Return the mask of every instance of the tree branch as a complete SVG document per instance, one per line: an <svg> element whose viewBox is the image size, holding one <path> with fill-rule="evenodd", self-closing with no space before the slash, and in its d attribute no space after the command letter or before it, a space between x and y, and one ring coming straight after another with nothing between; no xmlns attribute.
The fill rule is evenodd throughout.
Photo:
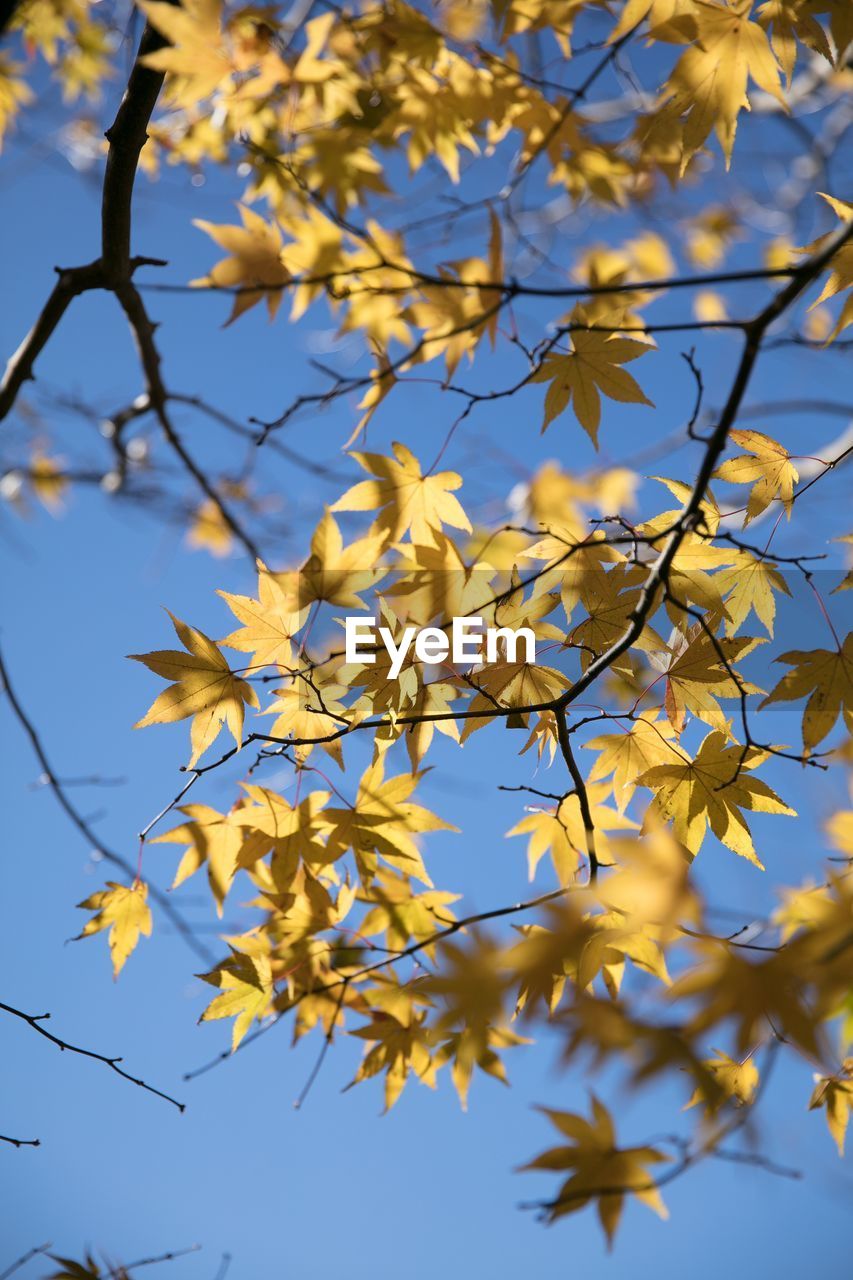
<svg viewBox="0 0 853 1280"><path fill-rule="evenodd" d="M36 729L26 714L11 684L7 667L0 651L0 675L11 709L29 740L42 770L43 776L66 815L91 846L110 864L120 869L130 883L135 879L136 873L134 866L121 855L108 848L96 834L89 823L76 808L68 797L65 786L56 775L47 756ZM194 935L190 926L165 893L152 884L148 886L152 898L164 912L185 942L206 965L214 964L214 956Z"/></svg>
<svg viewBox="0 0 853 1280"><path fill-rule="evenodd" d="M69 1043L54 1035L41 1025L46 1020L50 1018L50 1014L30 1015L0 1000L0 1009L27 1023L32 1029L58 1047L61 1051L65 1051L101 1062L129 1082L172 1104L183 1114L186 1105L179 1102L171 1096L148 1084L140 1078L133 1077L119 1065L124 1060L120 1057L110 1057L89 1049ZM35 1142L28 1145L37 1145Z"/></svg>

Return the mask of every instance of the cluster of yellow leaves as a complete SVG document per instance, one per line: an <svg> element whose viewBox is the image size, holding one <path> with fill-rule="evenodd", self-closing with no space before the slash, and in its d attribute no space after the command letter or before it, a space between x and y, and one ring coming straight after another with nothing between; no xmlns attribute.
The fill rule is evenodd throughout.
<svg viewBox="0 0 853 1280"><path fill-rule="evenodd" d="M93 0L32 0L28 4L19 6L11 22L12 30L19 30L29 53L38 52L56 72L66 101L74 101L82 96L95 101L100 95L103 82L117 74L111 62L117 43L109 18L100 15ZM28 93L17 100L22 104L31 100Z"/></svg>
<svg viewBox="0 0 853 1280"><path fill-rule="evenodd" d="M258 924L225 940L229 954L201 978L217 992L200 1020L231 1020L234 1050L258 1023L294 1010L294 1037L344 1028L366 1046L353 1083L382 1076L387 1109L412 1077L432 1087L445 1066L464 1107L475 1070L507 1083L503 1052L528 1042L516 1029L544 1021L562 1038L564 1059L625 1064L634 1083L677 1070L705 1121L757 1099L760 1050L773 1034L821 1068L809 1106L822 1109L840 1151L853 1099L853 1065L830 1054L826 1026L850 1010L851 876L790 890L767 927L776 944L763 948L712 932L689 871L708 834L760 868L747 815L795 815L757 772L775 750L736 730L720 703L763 694L739 669L760 642L740 631L753 612L772 638L778 596L789 589L775 562L736 540L718 541L722 511L708 489L688 530L680 525L690 486L662 479L678 506L629 523L639 477L619 466L577 477L550 463L518 488L513 527L475 528L458 497L462 476L428 465L400 441L390 451L350 454L365 475L324 510L302 565L275 573L259 562L257 596L219 593L239 624L220 642L172 617L182 648L132 656L168 682L138 726L190 720L190 772L226 726L240 752L246 705L264 716L280 762L295 770L291 797L250 779L229 809L186 803L177 824L151 841L180 847L173 888L204 869L218 916L238 880L251 886ZM743 113L761 92L783 109L802 48L840 66L853 36L853 7L841 0L505 0L372 1L311 16L297 35L273 11L209 0L139 0L161 43L144 65L167 76L166 111L154 125L143 166L243 159L247 181L236 225L196 222L225 255L195 284L234 295L229 323L263 302L272 320L287 296L294 321L322 298L344 334L359 334L375 365L363 382L353 442L413 367L441 358L449 381L486 339L496 348L516 297L506 231L518 232L508 198L542 156L546 183L569 199L616 210L651 193L658 179L697 175L713 133L729 165ZM457 829L415 800L437 732L460 746L495 720L524 732L521 748L544 769L561 755L576 773L564 741L593 721L566 694L595 660L619 644L649 605L629 649L612 663L597 726L578 742L594 754L584 783L528 806L508 834L526 836L529 879L549 855L552 890L535 922L526 917L502 940L479 932L454 892L433 886L424 837ZM583 299L532 353L523 381L546 384L542 431L569 409L596 447L606 403L653 405L627 366L655 348L641 315L676 269L668 243L647 231L617 247L596 244L579 253L571 274ZM583 10L607 20L608 48L629 37L655 45L664 83L636 128L615 142L604 117L525 71L519 50L530 34L547 33L564 60ZM657 1144L619 1147L609 1111L593 1097L591 1118L547 1110L564 1141L526 1167L566 1175L545 1213L559 1219L594 1201L609 1242L630 1193L663 1215ZM416 265L413 237L357 210L393 195L385 174L402 156L412 175L437 165L454 185L480 156L490 164L503 143L511 154L506 188L484 202L488 232L468 255ZM554 653L553 664L500 659L432 674L411 656L393 679L386 658L350 664L322 631L332 609L373 609L390 634L468 614L498 626L527 628ZM31 0L15 18L27 47L55 67L67 96L94 95L109 72L113 38L85 0ZM831 649L791 650L777 658L791 668L761 706L803 701L802 738L806 759L843 722L853 729L853 638ZM758 430L734 429L714 479L747 489L744 527L778 504L790 518L800 473L787 446ZM106 931L115 975L153 924L145 882L111 883L79 905L93 913L79 937ZM687 259L713 271L747 224L723 202L691 214L684 227ZM825 304L853 287L853 248L835 255L816 306L827 342L853 322L853 301L845 298L834 326ZM188 543L225 555L234 533L210 497L194 513ZM68 483L61 461L37 450L25 480L45 507L59 506ZM32 95L15 60L0 60L0 133ZM345 742L357 728L371 751L355 787L347 784ZM680 533L662 592L650 566L675 527ZM834 848L851 854L850 813L837 814L827 829ZM700 321L726 320L725 301L707 292L693 303ZM767 265L787 270L799 252L781 241L771 246ZM90 1259L56 1259L68 1277L99 1275ZM638 982L660 1016L641 1018L629 998ZM339 791L318 765L318 745L344 773ZM619 528L618 546L588 523L593 512ZM853 205L826 195L831 210L846 223ZM278 683L261 709L254 679ZM390 766L405 741L409 768ZM231 484L226 496L248 502L244 487Z"/></svg>

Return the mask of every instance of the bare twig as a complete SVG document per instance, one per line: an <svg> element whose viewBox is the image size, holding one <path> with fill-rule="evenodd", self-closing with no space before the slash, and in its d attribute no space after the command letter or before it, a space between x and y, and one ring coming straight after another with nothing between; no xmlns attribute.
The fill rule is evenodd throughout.
<svg viewBox="0 0 853 1280"><path fill-rule="evenodd" d="M0 1010L18 1018L28 1024L32 1029L62 1050L101 1062L129 1082L169 1102L181 1112L185 1111L185 1104L179 1102L169 1095L155 1088L139 1078L133 1077L119 1065L124 1060L120 1057L110 1057L63 1040L46 1029L41 1023L50 1018L50 1014L30 1015L0 1000Z"/></svg>

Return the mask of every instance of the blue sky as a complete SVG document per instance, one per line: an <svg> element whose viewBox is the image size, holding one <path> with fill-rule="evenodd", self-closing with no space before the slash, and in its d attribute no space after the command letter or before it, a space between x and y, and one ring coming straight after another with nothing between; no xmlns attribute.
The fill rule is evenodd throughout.
<svg viewBox="0 0 853 1280"><path fill-rule="evenodd" d="M273 1274L310 1280L343 1271L354 1280L405 1272L408 1277L578 1273L710 1277L733 1271L785 1276L840 1267L850 1248L850 1165L839 1161L821 1118L808 1114L809 1068L782 1064L763 1107L762 1151L806 1173L800 1184L722 1162L705 1164L667 1188L668 1225L633 1203L609 1258L592 1212L546 1230L516 1204L549 1191L549 1181L511 1171L551 1142L534 1103L584 1110L590 1080L575 1067L560 1076L551 1052L507 1054L511 1090L479 1076L464 1115L445 1080L436 1094L412 1084L387 1118L375 1083L341 1094L359 1059L359 1044L337 1043L303 1111L292 1108L317 1052L312 1040L291 1051L285 1024L215 1071L187 1084L180 1077L227 1045L224 1024L195 1025L208 989L192 977L197 964L161 918L113 984L104 940L65 945L84 919L73 904L101 885L106 873L38 781L39 766L4 704L3 999L34 1014L50 1010L57 1035L125 1058L127 1068L188 1103L185 1116L91 1062L64 1055L12 1019L0 1021L0 1130L42 1139L40 1150L0 1149L4 1193L0 1265L48 1238L65 1254L93 1244L124 1261L199 1241L204 1251L169 1265L175 1280L211 1277L226 1250L236 1278ZM106 843L133 858L136 832L175 792L186 755L186 726L135 733L130 728L154 697L156 680L123 655L171 644L164 605L214 636L231 628L215 588L252 592L252 567L237 556L221 561L185 549L180 531L92 491L77 491L58 520L38 509L27 522L1 515L4 615L0 640L17 691L61 777L96 774L127 779L120 787L75 788L72 794ZM259 309L226 331L224 299L151 295L170 387L205 397L240 420L275 413L313 381L308 355L345 361L353 354L319 310L305 326L269 325ZM498 729L479 733L463 753L441 742L423 800L466 833L430 839L430 865L438 885L466 891L472 910L498 905L526 891L523 842L503 839L521 814L518 798L495 792L495 782L530 780L516 760L517 738ZM52 119L46 107L4 159L14 179L5 192L0 271L13 284L0 317L3 350L16 346L51 286L53 265L85 261L97 254L98 194L66 161L34 158L31 138ZM709 839L698 870L714 901L751 917L772 903L771 882L821 874L817 824L846 799L840 776L818 789L795 765L776 762L765 774L802 813L799 823L757 816L754 824L769 873L765 878ZM528 468L551 456L579 470L595 462L588 439L566 418L540 438L541 388L479 410L452 444L445 462L470 468L464 495L473 509L495 517L515 479L495 450L514 452ZM108 412L141 390L133 347L112 299L95 295L75 303L38 367L40 385L82 395ZM169 281L202 274L213 260L208 240L189 224L192 217L231 221L236 188L170 173L158 187L142 184L136 205L135 250L169 257ZM614 461L669 435L682 421L693 390L675 338L642 373L655 411L608 404L602 431L603 454ZM299 555L323 505L341 491L270 457L263 474L287 531L266 544L271 564ZM430 387L378 416L371 443L382 450L396 437L431 458L458 407ZM594 1085L620 1116L620 1135L639 1142L671 1126L680 1091L626 1097L607 1075ZM353 426L353 403L296 423L286 440L358 478L339 448ZM806 397L815 387L812 355L789 351L762 364L751 401ZM818 552L834 534L845 479L832 476L805 500L800 535ZM56 453L103 460L106 447L89 424L58 411L44 421ZM186 413L179 418L189 448L218 465L243 456L212 424ZM723 334L702 348L709 403L719 403L736 358L735 340ZM810 454L845 424L804 414L784 419L788 447ZM234 762L199 785L193 797L227 808L241 771ZM781 624L797 642L826 643L799 596ZM820 365L820 396L842 398L850 380L841 357L829 356ZM164 887L174 871L175 847L155 844L146 853L145 873ZM216 924L203 886L190 881L180 898L193 921ZM652 468L688 480L695 454L685 447ZM768 296L763 288L731 292L733 313ZM688 314L672 297L655 306L659 320ZM796 723L780 714L773 733L795 741ZM595 234L583 215L572 226L580 245ZM226 919L246 923L238 887ZM844 626L846 598L835 597L834 618ZM485 384L501 366L484 362Z"/></svg>

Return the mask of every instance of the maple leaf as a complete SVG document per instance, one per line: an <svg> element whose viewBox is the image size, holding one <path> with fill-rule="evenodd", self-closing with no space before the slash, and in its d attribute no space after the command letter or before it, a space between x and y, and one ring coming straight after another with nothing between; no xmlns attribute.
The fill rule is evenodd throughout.
<svg viewBox="0 0 853 1280"><path fill-rule="evenodd" d="M738 744L729 742L727 732L713 730L703 739L694 760L653 766L640 775L637 781L655 792L651 811L667 821L672 819L674 836L695 855L701 846L708 826L724 845L762 869L763 865L756 855L748 826L741 810L772 814L796 815L764 781L749 774L767 755L753 747L745 750Z"/></svg>
<svg viewBox="0 0 853 1280"><path fill-rule="evenodd" d="M97 1280L103 1274L94 1259L87 1253L84 1260L79 1262L69 1258L50 1253L45 1255L59 1265L60 1269L51 1273L45 1280ZM126 1280L127 1273L123 1267L112 1268L109 1274L117 1280Z"/></svg>
<svg viewBox="0 0 853 1280"><path fill-rule="evenodd" d="M489 1027L482 1030L473 1031L467 1028L446 1038L435 1054L434 1063L436 1069L451 1061L451 1078L458 1095L462 1109L466 1111L471 1082L475 1066L504 1085L509 1083L505 1066L497 1050L522 1045L530 1041L506 1027Z"/></svg>
<svg viewBox="0 0 853 1280"><path fill-rule="evenodd" d="M709 0L694 0L689 14L673 20L671 27L683 31L684 39L692 42L679 60L670 77L663 96L670 114L684 117L682 147L682 172L714 128L729 168L740 110L749 107L747 84L750 79L787 109L780 82L779 67L765 31L758 23L750 20L753 0L724 0L723 4Z"/></svg>
<svg viewBox="0 0 853 1280"><path fill-rule="evenodd" d="M327 848L331 859L339 857L349 849L353 851L363 881L369 883L376 873L380 857L405 874L410 874L432 889L432 883L425 869L419 849L413 837L420 832L457 829L425 808L408 800L421 778L418 774L402 774L386 779L381 755L362 775L355 803L349 808L327 808L323 815L331 826Z"/></svg>
<svg viewBox="0 0 853 1280"><path fill-rule="evenodd" d="M572 349L569 354L549 353L531 377L530 382L548 382L542 431L571 404L578 420L597 448L602 395L621 403L638 403L654 407L633 377L622 366L651 350L648 343L596 331L573 330L570 338ZM572 324L585 324L585 313L577 308L572 316Z"/></svg>
<svg viewBox="0 0 853 1280"><path fill-rule="evenodd" d="M283 295L283 287L292 277L282 261L283 240L280 228L246 206L239 205L243 226L217 225L198 219L193 222L231 255L216 264L207 276L193 280L191 284L196 287L211 286L235 290L232 311L226 324L230 324L258 303L265 299L270 319L274 318L280 306ZM159 3L156 7L179 13L181 8Z"/></svg>
<svg viewBox="0 0 853 1280"><path fill-rule="evenodd" d="M369 938L384 931L388 948L403 950L411 940L423 942L457 919L449 905L459 900L460 895L433 890L419 893L413 893L408 877L400 876L381 866L363 899L370 907L359 926L359 933ZM434 951L434 945L423 948L428 958Z"/></svg>
<svg viewBox="0 0 853 1280"><path fill-rule="evenodd" d="M268 849L268 842L259 843L258 836L252 837L238 820L239 809L223 814L205 804L191 804L180 807L180 812L190 819L151 839L151 843L178 843L187 845L174 877L172 888L176 888L203 866L207 865L209 883L220 917L225 898L230 888L246 845L251 844L251 852L245 851L244 863L253 861L252 854L259 857Z"/></svg>
<svg viewBox="0 0 853 1280"><path fill-rule="evenodd" d="M686 634L676 627L666 651L650 653L650 663L666 677L664 706L668 719L679 735L683 731L688 711L714 728L725 731L727 722L717 698L735 698L760 691L739 675L732 674L735 662L751 653L761 641L747 637L714 637L709 623L696 622Z"/></svg>
<svg viewBox="0 0 853 1280"><path fill-rule="evenodd" d="M707 1114L714 1115L725 1101L732 1101L738 1105L745 1105L751 1102L759 1082L759 1072L751 1056L740 1062L717 1050L713 1058L705 1060L704 1064L720 1091L711 1095L699 1084L684 1109L688 1109L700 1103L704 1104Z"/></svg>
<svg viewBox="0 0 853 1280"><path fill-rule="evenodd" d="M269 955L250 940L246 953L231 945L232 955L209 973L200 975L205 982L220 988L221 992L206 1008L201 1015L200 1021L208 1021L231 1017L235 1019L232 1031L232 1051L236 1050L253 1022L261 1019L267 1011L274 993Z"/></svg>
<svg viewBox="0 0 853 1280"><path fill-rule="evenodd" d="M200 631L183 623L170 613L173 627L188 652L168 650L130 656L161 676L174 682L159 695L146 714L134 727L139 728L155 724L167 724L192 716L191 735L192 752L188 763L191 768L218 735L225 722L237 745L242 743L243 703L259 708L257 696L253 687L233 674L216 644Z"/></svg>
<svg viewBox="0 0 853 1280"><path fill-rule="evenodd" d="M243 625L218 642L230 648L254 655L247 668L255 670L268 666L289 667L292 663L292 639L305 623L308 610L298 607L294 595L286 590L279 580L259 561L258 568L258 599L229 593L221 590L218 593Z"/></svg>
<svg viewBox="0 0 853 1280"><path fill-rule="evenodd" d="M177 79L171 86L172 100L177 104L194 107L198 101L211 95L231 75L232 64L224 49L221 24L222 0L184 0L177 6L158 0L140 0L140 7L151 25L167 39L168 46L141 57L141 62L154 70L171 73Z"/></svg>
<svg viewBox="0 0 853 1280"><path fill-rule="evenodd" d="M672 835L667 828L649 819L640 838L622 837L611 839L609 851L613 862L607 873L591 887L600 903L611 913L619 913L627 929L642 931L656 943L666 943L681 935L681 925L686 921L701 922L701 901L690 879L691 855Z"/></svg>
<svg viewBox="0 0 853 1280"><path fill-rule="evenodd" d="M34 96L32 90L18 74L23 68L22 64L13 61L4 54L0 56L0 153L2 149L5 136L12 127L18 110L32 101Z"/></svg>
<svg viewBox="0 0 853 1280"><path fill-rule="evenodd" d="M205 549L218 558L228 556L233 544L233 534L222 513L222 506L214 499L206 499L195 511L192 524L187 533L187 545L195 549Z"/></svg>
<svg viewBox="0 0 853 1280"><path fill-rule="evenodd" d="M853 286L853 242L848 240L839 250L832 260L832 270L819 297L815 301L810 309L814 310L825 301ZM853 294L846 299L835 326L826 338L827 344L834 340L841 331L853 323ZM849 223L853 218L853 203L842 201L820 192L843 223ZM808 246L804 252L819 248L823 242L822 238L812 246Z"/></svg>
<svg viewBox="0 0 853 1280"><path fill-rule="evenodd" d="M821 54L831 64L834 59L827 35L817 18L809 10L816 0L806 0L804 5L801 0L766 0L757 11L757 20L771 32L771 45L785 73L786 83L790 88L798 50L798 43ZM824 10L831 8L833 0L817 0L817 8Z"/></svg>
<svg viewBox="0 0 853 1280"><path fill-rule="evenodd" d="M435 1043L435 1035L425 1023L426 1013L412 1010L408 1022L383 1010L374 1011L371 1022L350 1032L354 1036L370 1043L349 1087L384 1071L385 1075L385 1112L391 1109L401 1094L410 1073L431 1087L435 1088L435 1071L431 1052Z"/></svg>
<svg viewBox="0 0 853 1280"><path fill-rule="evenodd" d="M86 938L105 929L109 930L108 939L115 978L120 973L126 961L137 945L140 934L150 937L152 929L152 916L147 902L148 892L147 885L139 880L129 886L107 881L107 889L96 892L78 904L78 908L98 913L89 920L75 940Z"/></svg>
<svg viewBox="0 0 853 1280"><path fill-rule="evenodd" d="M546 925L522 925L517 929L522 939L506 951L504 962L518 988L514 1013L529 1016L537 1012L540 1004L552 1015L558 1007L570 980L578 986L578 974L585 951L595 933L595 923L589 913L582 912L576 900L569 897L546 906Z"/></svg>
<svg viewBox="0 0 853 1280"><path fill-rule="evenodd" d="M827 1125L838 1149L839 1157L844 1155L845 1139L850 1113L853 1108L853 1057L844 1060L840 1071L834 1075L816 1078L817 1082L809 1102L809 1110L825 1108Z"/></svg>
<svg viewBox="0 0 853 1280"><path fill-rule="evenodd" d="M754 555L750 552L741 552L732 568L723 568L714 580L725 602L726 617L725 622L726 634L731 637L740 629L752 610L770 634L774 634L776 611L775 591L790 596L791 592L784 576L772 560Z"/></svg>
<svg viewBox="0 0 853 1280"><path fill-rule="evenodd" d="M754 960L751 954L729 947L721 947L717 940L695 939L691 944L700 957L700 963L678 977L667 993L670 1000L693 1000L699 1005L689 1024L692 1033L703 1033L713 1026L730 1021L734 1023L737 1050L741 1055L751 1052L770 1028L799 1046L812 1058L820 1055L814 1020L810 1009L799 956L784 950Z"/></svg>
<svg viewBox="0 0 853 1280"><path fill-rule="evenodd" d="M265 836L274 851L266 886L274 891L285 892L290 890L303 863L319 868L324 867L340 856L340 851L328 848L322 839L330 826L323 809L330 795L328 791L313 791L293 804L271 789L244 782L243 787L251 804L237 809L233 816L233 822ZM257 871L258 847L251 841L240 850L243 864Z"/></svg>
<svg viewBox="0 0 853 1280"><path fill-rule="evenodd" d="M788 651L774 660L785 663L794 668L783 676L778 685L762 702L761 707L781 701L792 701L808 697L802 719L802 737L805 750L809 752L819 745L830 732L842 711L848 731L853 732L853 631L847 635L842 646L836 650Z"/></svg>
<svg viewBox="0 0 853 1280"><path fill-rule="evenodd" d="M605 652L623 636L631 621L642 591L642 575L634 566L623 564L609 572L588 575L580 590L580 596L588 615L570 632L569 643L581 648L581 666L584 671L597 655ZM643 651L660 650L664 642L654 629L646 622L631 648ZM617 660L612 667L616 671L629 669L630 659Z"/></svg>
<svg viewBox="0 0 853 1280"><path fill-rule="evenodd" d="M318 600L349 608L365 609L365 604L359 593L377 582L385 572L376 565L382 550L382 540L374 535L358 540L345 547L339 528L328 508L315 530L311 540L311 554L300 569L298 579L298 604L302 608Z"/></svg>
<svg viewBox="0 0 853 1280"><path fill-rule="evenodd" d="M33 492L46 509L54 513L60 511L69 486L61 461L36 450L31 456L29 468L29 481Z"/></svg>
<svg viewBox="0 0 853 1280"><path fill-rule="evenodd" d="M453 718L431 720L429 716L445 716L452 710L452 705L459 693L451 683L434 681L421 686L409 709L411 715L426 717L419 723L405 726L405 739L407 751L413 772L419 769L423 759L431 745L436 731L453 741L460 742L460 733L456 722ZM396 732L400 734L404 726L399 726Z"/></svg>
<svg viewBox="0 0 853 1280"><path fill-rule="evenodd" d="M409 531L413 543L436 545L436 535L445 523L471 533L470 522L452 491L462 486L461 477L454 472L441 472L434 475L423 475L418 460L404 444L393 442L394 458L372 453L352 453L360 466L375 478L355 484L332 506L331 511L379 511L372 529L388 541L398 541Z"/></svg>
<svg viewBox="0 0 853 1280"><path fill-rule="evenodd" d="M533 880L538 864L545 852L550 852L554 869L561 884L569 884L577 873L582 855L587 852L587 839L578 797L572 794L563 799L555 809L539 809L520 821L506 835L528 835L528 864L529 878ZM596 836L596 853L607 860L607 831L637 829L637 824L620 812L612 809L602 801L611 789L607 783L593 783L586 788Z"/></svg>
<svg viewBox="0 0 853 1280"><path fill-rule="evenodd" d="M657 30L676 16L691 12L692 0L626 0L623 11L617 24L609 35L607 43L611 44L632 31L645 19L650 23L649 37L657 36Z"/></svg>
<svg viewBox="0 0 853 1280"><path fill-rule="evenodd" d="M670 1157L650 1146L618 1148L611 1113L591 1094L591 1122L576 1114L545 1108L539 1108L568 1142L544 1152L523 1167L523 1171L570 1172L554 1199L544 1206L548 1221L552 1222L577 1211L594 1201L610 1248L620 1221L626 1195L631 1194L665 1219L668 1215L649 1167L669 1161Z"/></svg>
<svg viewBox="0 0 853 1280"><path fill-rule="evenodd" d="M346 709L338 698L347 691L343 685L331 684L323 687L319 696L309 687L303 688L298 682L274 689L275 699L262 714L277 716L270 728L270 735L279 738L310 739L328 737L330 741L317 743L343 770L344 766L341 739L333 736L340 731L343 723L355 721L356 717L346 715ZM294 758L304 763L315 748L310 741L292 748Z"/></svg>
<svg viewBox="0 0 853 1280"><path fill-rule="evenodd" d="M715 476L731 483L752 485L743 522L744 527L765 511L774 499L781 502L790 520L795 485L799 478L799 473L782 445L761 432L750 430L731 430L729 439L749 451L726 461L714 472Z"/></svg>
<svg viewBox="0 0 853 1280"><path fill-rule="evenodd" d="M467 1107L468 1093L475 1066L502 1083L508 1084L504 1065L496 1050L523 1044L526 1040L504 1026L503 1008L507 982L501 949L494 940L474 935L470 947L460 946L445 939L439 943L441 960L438 972L426 975L420 987L429 998L436 997L441 1006L432 1030L442 1042L434 1058L436 1069L451 1062L451 1076L463 1109Z"/></svg>
<svg viewBox="0 0 853 1280"><path fill-rule="evenodd" d="M596 782L612 774L612 788L619 812L623 814L634 793L639 775L650 767L683 759L674 744L675 730L667 719L658 719L657 709L644 710L626 731L599 736L583 744L584 748L600 752L589 774L589 782Z"/></svg>

